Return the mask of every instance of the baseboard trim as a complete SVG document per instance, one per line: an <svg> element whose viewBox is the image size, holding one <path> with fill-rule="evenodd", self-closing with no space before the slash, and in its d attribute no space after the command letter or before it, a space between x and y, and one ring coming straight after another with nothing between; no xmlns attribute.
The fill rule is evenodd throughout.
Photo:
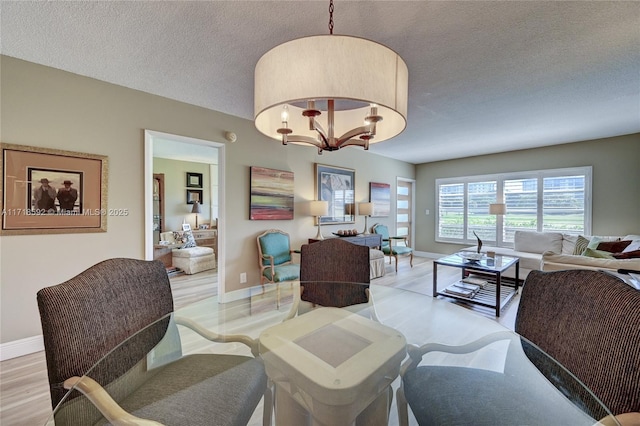
<svg viewBox="0 0 640 426"><path fill-rule="evenodd" d="M219 303L226 303L235 301L248 298L251 296L251 289L249 288L242 289L236 290L219 295L218 298Z"/></svg>
<svg viewBox="0 0 640 426"><path fill-rule="evenodd" d="M439 253L435 253L419 251L414 251L414 255L418 257L422 257L436 259L443 257L446 254Z"/></svg>
<svg viewBox="0 0 640 426"><path fill-rule="evenodd" d="M14 341L7 342L0 345L0 361L3 361L38 352L45 350L44 349L43 335L38 335Z"/></svg>

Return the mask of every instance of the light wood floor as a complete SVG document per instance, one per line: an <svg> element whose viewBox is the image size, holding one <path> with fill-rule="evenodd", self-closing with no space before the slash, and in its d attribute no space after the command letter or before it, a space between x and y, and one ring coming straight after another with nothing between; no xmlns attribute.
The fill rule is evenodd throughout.
<svg viewBox="0 0 640 426"><path fill-rule="evenodd" d="M0 362L0 426L24 425L44 425L51 411L44 351L5 361ZM433 276L432 259L415 257L412 269L407 258L400 259L397 275L392 265L386 264L386 276L373 280L372 284L395 287L419 293L430 295ZM173 293L176 308L216 294L217 274L204 272L194 275L180 275L171 279ZM495 318L493 310L481 307L467 307L499 322L508 328L513 329L519 299L517 295L512 302L506 307L499 319ZM438 268L438 282L452 282L458 278L459 270L452 268Z"/></svg>

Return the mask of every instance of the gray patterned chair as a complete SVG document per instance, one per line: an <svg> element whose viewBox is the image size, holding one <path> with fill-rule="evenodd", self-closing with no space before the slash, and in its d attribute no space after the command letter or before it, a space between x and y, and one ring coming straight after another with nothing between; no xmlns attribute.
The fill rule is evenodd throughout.
<svg viewBox="0 0 640 426"><path fill-rule="evenodd" d="M370 251L369 247L353 244L337 238L332 238L301 246L300 280L300 299L309 303L314 306L337 307L341 308L361 304L368 304L369 315L372 319L377 320L372 298L369 290L370 276Z"/></svg>
<svg viewBox="0 0 640 426"><path fill-rule="evenodd" d="M398 410L401 426L408 423L407 402L420 425L461 424L485 425L514 424L576 424L571 411L578 407L595 419L603 419L601 424L610 425L617 424L606 413L592 395L576 382L575 376L613 413L622 425L639 425L640 418L640 292L611 274L590 270L543 271L530 271L523 288L514 330L527 340L516 339L507 332L495 333L463 346L453 347L431 343L409 349L410 360L401 370L402 384L398 390ZM418 365L426 352L470 353L498 340L509 340L509 354L516 350L525 356L514 358L520 363L503 373L470 368ZM555 399L545 400L545 394L540 394L537 405L522 396L537 389L538 375L530 374L526 385L509 379L528 367L533 367L567 396L567 405ZM545 360L532 344L549 354L570 372ZM459 395L474 395L464 399L464 406L460 405ZM591 418L584 418L584 424L595 425Z"/></svg>
<svg viewBox="0 0 640 426"><path fill-rule="evenodd" d="M606 272L590 270L566 270L552 272L530 271L522 291L515 326L516 332L531 341L553 357L576 376L616 415L629 416L624 413L636 412L636 424L640 424L640 292L617 277ZM556 371L542 371L548 379L561 383L563 376Z"/></svg>
<svg viewBox="0 0 640 426"><path fill-rule="evenodd" d="M56 425L81 425L120 420L142 425L144 418L168 425L177 425L188 424L217 425L246 425L261 398L265 394L265 423L269 423L271 416L271 396L266 387L267 379L262 361L254 357L234 355L202 354L182 356L177 324L187 326L215 341L225 341L226 336L214 336L186 319L174 318L171 288L164 265L160 262L118 258L100 262L62 284L44 288L36 294L41 318L52 404L54 408L59 404L55 418ZM229 340L247 344L257 354L256 342L245 336L234 336ZM75 390L63 402L63 397L73 385ZM89 369L101 359L97 369ZM153 349L155 357L146 356Z"/></svg>

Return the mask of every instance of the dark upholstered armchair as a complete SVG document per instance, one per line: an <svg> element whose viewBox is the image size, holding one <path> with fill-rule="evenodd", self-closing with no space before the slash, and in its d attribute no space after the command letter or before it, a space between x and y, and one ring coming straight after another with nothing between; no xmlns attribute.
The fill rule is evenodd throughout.
<svg viewBox="0 0 640 426"><path fill-rule="evenodd" d="M369 247L353 244L338 238L331 238L301 246L301 254L300 285L301 299L314 305L329 307L344 307L368 303L370 316L375 320L376 317L372 299L369 289L370 276Z"/></svg>
<svg viewBox="0 0 640 426"><path fill-rule="evenodd" d="M382 250L385 255L389 256L389 261L391 264L391 258L395 259L395 270L398 271L398 255L405 256L409 256L410 260L410 266L413 267L413 249L407 245L407 237L391 237L386 225L378 224L374 224L372 227L373 232L382 236ZM401 243L405 245L399 245L398 243Z"/></svg>
<svg viewBox="0 0 640 426"><path fill-rule="evenodd" d="M267 378L261 360L253 357L234 355L202 354L182 356L177 325L186 325L212 341L234 341L244 343L257 353L256 343L247 336L220 336L199 327L189 319L174 317L171 289L164 265L160 262L118 258L100 262L64 283L41 289L37 294L43 332L52 404L54 408L61 403L56 411L55 424L85 425L104 421L128 424L185 424L185 412L198 414L200 421L190 419L190 424L245 425L261 398L265 394L265 423L271 419L271 396L266 390ZM77 389L67 399L61 400L69 388ZM98 368L89 369L99 361ZM151 351L156 358L147 355Z"/></svg>
<svg viewBox="0 0 640 426"><path fill-rule="evenodd" d="M577 424L575 406L590 415L581 424L594 425L593 419L601 419L605 425L616 424L599 405L598 398L624 424L638 425L640 405L640 293L615 276L600 271L572 270L550 272L532 271L528 276L521 294L515 329L524 339L508 332L495 333L465 345L454 347L430 343L409 349L410 360L401 369L402 384L398 390L398 411L401 425L408 424L407 402L420 425L457 424L491 425L504 424ZM505 372L496 372L472 368L420 365L424 354L435 351L460 354L471 353L500 340L509 341ZM569 398L565 402L554 399L545 400L548 386L540 386L544 391L536 402L521 397L539 388L541 379L550 381ZM540 348L561 364L551 362L536 348ZM576 377L594 393L597 399L576 381ZM473 395L461 400L452 396ZM521 376L518 381L510 380L517 375Z"/></svg>
<svg viewBox="0 0 640 426"><path fill-rule="evenodd" d="M531 271L522 290L515 326L517 332L534 343L557 360L577 377L616 415L636 411L636 424L640 424L640 292L617 277L605 272L588 270L567 270L549 272ZM555 371L542 371L551 381L560 380Z"/></svg>
<svg viewBox="0 0 640 426"><path fill-rule="evenodd" d="M277 229L269 229L257 237L258 257L262 286L266 282L274 283L297 280L300 273L300 265L293 262L292 256L294 252L291 250L289 234Z"/></svg>

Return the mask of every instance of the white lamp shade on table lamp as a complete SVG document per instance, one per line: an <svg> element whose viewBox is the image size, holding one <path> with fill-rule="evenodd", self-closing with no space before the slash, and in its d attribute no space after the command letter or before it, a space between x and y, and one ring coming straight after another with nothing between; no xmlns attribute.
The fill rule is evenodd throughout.
<svg viewBox="0 0 640 426"><path fill-rule="evenodd" d="M362 202L364 203L359 203L358 206L359 215L368 216L370 216L373 212L373 203L369 202Z"/></svg>
<svg viewBox="0 0 640 426"><path fill-rule="evenodd" d="M502 215L506 214L506 205L503 203L495 203L489 205L489 213L493 215Z"/></svg>
<svg viewBox="0 0 640 426"><path fill-rule="evenodd" d="M328 201L311 201L309 205L310 213L310 215L317 217L321 216L325 216L328 215Z"/></svg>

